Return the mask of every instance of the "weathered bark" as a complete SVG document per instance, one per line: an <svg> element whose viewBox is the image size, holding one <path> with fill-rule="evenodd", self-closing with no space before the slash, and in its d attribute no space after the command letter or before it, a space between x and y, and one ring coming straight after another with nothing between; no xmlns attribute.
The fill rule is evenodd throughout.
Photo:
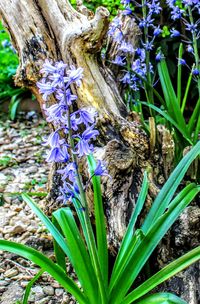
<svg viewBox="0 0 200 304"><path fill-rule="evenodd" d="M150 141L142 129L138 117L131 114L127 116L126 108L122 100L117 86L113 78L113 73L102 64L98 59L103 40L108 27L109 19L109 12L103 7L98 8L94 16L79 3L79 10L85 13L85 15L73 9L69 2L65 0L0 0L0 14L9 32L20 57L20 63L15 80L17 85L28 87L34 93L42 108L44 102L35 84L40 78L39 71L45 59L62 60L71 65L82 67L84 71L84 77L80 88L73 87L72 89L79 96L78 106L92 106L99 112L98 127L101 133L95 153L101 158L106 160L112 180L104 176L102 185L108 226L110 248L114 251L118 247L125 230L136 199L138 195L144 170L148 167L149 171L150 186L146 209L168 176L173 157L173 142L166 130L159 130L159 135L162 153L158 153L154 148L155 136L155 131L152 126ZM59 180L52 169L51 195L56 195L56 190ZM188 303L197 304L198 300L197 296ZM55 103L53 96L48 103ZM114 46L110 51L114 52ZM133 41L134 35L130 37ZM196 283L196 278L192 278ZM183 295L185 290L183 285ZM189 279L188 284L192 283Z"/></svg>

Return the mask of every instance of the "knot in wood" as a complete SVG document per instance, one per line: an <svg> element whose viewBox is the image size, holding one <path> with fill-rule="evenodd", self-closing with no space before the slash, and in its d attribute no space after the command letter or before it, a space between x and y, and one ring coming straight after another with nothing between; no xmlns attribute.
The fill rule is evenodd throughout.
<svg viewBox="0 0 200 304"><path fill-rule="evenodd" d="M117 140L114 139L107 144L106 149L105 155L105 159L108 164L109 170L109 172L116 171L126 170L136 164L136 155L133 150L128 147L127 147L122 143Z"/></svg>

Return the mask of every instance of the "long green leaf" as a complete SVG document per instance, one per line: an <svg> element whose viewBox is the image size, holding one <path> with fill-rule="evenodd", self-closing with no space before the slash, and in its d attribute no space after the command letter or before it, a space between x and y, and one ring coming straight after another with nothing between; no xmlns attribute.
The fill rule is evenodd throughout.
<svg viewBox="0 0 200 304"><path fill-rule="evenodd" d="M172 203L167 212L158 218L158 220L151 227L148 232L144 237L137 249L135 253L132 257L129 262L125 267L123 272L112 291L109 295L110 303L115 304L119 304L123 301L124 297L138 275L142 268L144 266L152 252L180 214L184 209L193 199L200 190L200 187L196 187L191 189L187 195L183 195L182 190L178 195L178 201L176 198L176 205Z"/></svg>
<svg viewBox="0 0 200 304"><path fill-rule="evenodd" d="M105 284L106 289L108 285L108 254L107 237L106 228L105 217L104 213L102 197L101 188L100 176L96 176L94 175L94 171L96 167L96 163L92 154L87 157L90 173L92 177L92 181L94 194L94 204L95 222L96 234L97 244L97 248L99 259L100 267L102 272L102 276Z"/></svg>
<svg viewBox="0 0 200 304"><path fill-rule="evenodd" d="M188 126L188 130L190 135L192 136L192 133L195 131L196 127L196 123L199 117L200 109L200 97L197 102L197 104L196 104L190 119L189 118Z"/></svg>
<svg viewBox="0 0 200 304"><path fill-rule="evenodd" d="M39 271L31 280L26 287L25 292L23 299L22 304L28 304L28 298L30 294L30 292L32 287L35 283L41 276L44 272L43 268L42 270Z"/></svg>
<svg viewBox="0 0 200 304"><path fill-rule="evenodd" d="M54 252L57 264L61 267L62 267L63 270L66 271L66 257L65 253L59 245L55 238L53 238L53 242ZM53 225L57 228L60 233L62 234L62 231L59 224L56 219L53 213L52 216L52 221Z"/></svg>
<svg viewBox="0 0 200 304"><path fill-rule="evenodd" d="M89 300L88 303L92 304L96 301L98 294L97 279L96 281L95 273L84 242L81 236L70 208L62 208L53 213L53 214L60 226L62 230L71 253L74 259L74 266L73 264L75 270L84 292L87 296Z"/></svg>
<svg viewBox="0 0 200 304"><path fill-rule="evenodd" d="M123 301L123 304L129 304L143 296L157 286L170 278L187 267L194 263L200 259L200 246L199 246L186 254L177 259L165 267L150 278L147 280L142 284L127 295Z"/></svg>
<svg viewBox="0 0 200 304"><path fill-rule="evenodd" d="M9 115L11 120L14 120L15 119L18 106L22 99L23 98L17 95L14 95L11 99L11 101L9 105Z"/></svg>
<svg viewBox="0 0 200 304"><path fill-rule="evenodd" d="M72 264L73 264L73 258L67 245L64 238L58 230L53 224L50 220L41 210L33 200L33 199L29 197L26 193L23 193L22 195L22 199L27 203L34 212L40 219L49 231L53 237L65 253L68 257Z"/></svg>
<svg viewBox="0 0 200 304"><path fill-rule="evenodd" d="M112 280L109 287L109 293L111 293L113 288L114 288L114 285L117 285L118 281L119 281L120 277L123 277L123 272L127 271L126 270L126 267L127 265L135 254L136 254L138 248L141 244L144 239L145 235L140 234L142 235L141 236L137 234L135 234L132 240L133 245L131 249L130 245L124 258L121 263L121 267L115 275L116 276L112 276ZM173 208L178 204L180 200L180 196L184 198L190 191L196 187L196 185L194 184L190 184L184 189L182 191L173 201L171 204L171 208ZM137 235L137 239L136 237Z"/></svg>
<svg viewBox="0 0 200 304"><path fill-rule="evenodd" d="M161 115L175 127L175 129L177 129L187 141L188 143L192 145L193 143L190 136L188 136L188 132L185 132L185 130L181 128L181 126L167 113L156 106L152 105L153 104L149 104L146 102L141 102L141 104L143 104L153 109Z"/></svg>
<svg viewBox="0 0 200 304"><path fill-rule="evenodd" d="M179 297L173 294L169 293L158 293L151 295L147 296L143 299L135 302L132 304L187 304L187 302L183 300Z"/></svg>
<svg viewBox="0 0 200 304"><path fill-rule="evenodd" d="M49 259L41 253L38 251L34 249L21 244L4 240L0 240L0 250L8 251L9 252L14 253L31 261L36 264L41 268L46 271L59 283L69 292L75 297L80 304L88 304L87 300L83 293L82 293L78 287L65 273L61 267L55 264Z"/></svg>
<svg viewBox="0 0 200 304"><path fill-rule="evenodd" d="M143 230L145 234L154 221L161 215L162 215L165 210L168 206L176 190L188 169L191 164L196 157L200 154L200 142L198 142L184 157L177 166L171 174L169 178L157 196L146 218L142 227L142 231Z"/></svg>
<svg viewBox="0 0 200 304"><path fill-rule="evenodd" d="M168 113L170 113L170 115L179 125L184 131L184 133L188 135L188 133L185 121L179 105L177 99L169 74L167 65L165 60L163 59L158 65L158 71L162 87L166 102L167 108Z"/></svg>
<svg viewBox="0 0 200 304"><path fill-rule="evenodd" d="M178 66L177 81L177 100L180 107L181 99L181 95L182 87L181 83L182 84L181 80L182 76L182 66L179 62ZM179 53L178 58L179 60L182 59L183 51L183 43L180 43L179 49Z"/></svg>
<svg viewBox="0 0 200 304"><path fill-rule="evenodd" d="M192 71L191 72L188 79L184 95L182 102L181 109L182 114L184 112L187 99L191 83L192 77L193 76Z"/></svg>
<svg viewBox="0 0 200 304"><path fill-rule="evenodd" d="M141 243L144 237L144 235L141 229L137 229L134 234L134 235L131 240L127 247L126 252L126 253L121 260L119 264L115 267L115 271L113 272L110 280L109 289L109 293L111 293L113 288L114 288L117 283L122 276L126 266L129 262L134 254Z"/></svg>
<svg viewBox="0 0 200 304"><path fill-rule="evenodd" d="M147 173L145 172L142 185L141 190L134 209L125 234L120 247L118 254L116 258L111 277L110 282L110 288L112 288L113 282L113 277L116 277L116 273L120 274L119 273L121 267L122 267L121 262L123 259L123 264L126 257L126 261L128 261L127 258L128 258L128 254L127 250L131 241L132 239L133 241L133 235L136 221L142 209L145 202L148 190L148 182Z"/></svg>

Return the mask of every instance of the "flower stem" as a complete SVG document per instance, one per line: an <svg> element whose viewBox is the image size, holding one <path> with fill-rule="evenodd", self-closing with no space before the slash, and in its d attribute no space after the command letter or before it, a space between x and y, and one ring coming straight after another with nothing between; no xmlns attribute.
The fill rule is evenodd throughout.
<svg viewBox="0 0 200 304"><path fill-rule="evenodd" d="M84 221L86 230L85 232L87 235L86 240L88 241L87 243L90 254L95 271L97 278L101 300L100 304L107 304L107 297L102 274L101 272L99 260L97 252L96 244L90 219L87 200L86 197L83 185L82 180L78 167L78 161L77 156L73 151L75 147L74 140L72 136L72 132L70 116L70 110L68 110L68 116L67 114L68 124L68 133L70 144L72 151L72 159L73 161L76 165L76 181L79 189L81 201L81 203L84 208L83 214L84 216ZM65 101L67 105L66 96L66 90L64 85L64 89Z"/></svg>

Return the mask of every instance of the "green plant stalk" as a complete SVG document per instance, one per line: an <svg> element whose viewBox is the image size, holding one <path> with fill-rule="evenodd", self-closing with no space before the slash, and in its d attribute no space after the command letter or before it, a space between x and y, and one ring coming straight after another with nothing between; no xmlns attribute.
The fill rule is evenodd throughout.
<svg viewBox="0 0 200 304"><path fill-rule="evenodd" d="M44 272L44 271L42 268L31 280L26 287L25 292L23 299L22 304L28 304L28 298L32 287L35 283L41 276Z"/></svg>
<svg viewBox="0 0 200 304"><path fill-rule="evenodd" d="M84 213L84 222L86 230L88 236L86 239L88 242L88 248L90 252L92 261L97 277L97 281L98 281L101 300L101 304L107 304L107 297L102 275L99 262L96 245L92 228L90 220L88 206L87 201L80 174L78 168L76 170L76 179L78 187L80 192L81 202L83 204L84 210L83 215ZM71 149L74 150L74 140L72 136L72 131L71 127L70 114L68 110L68 123L70 146L71 144ZM73 152L72 155L73 162L78 163L77 157ZM66 103L67 105L67 100Z"/></svg>
<svg viewBox="0 0 200 304"><path fill-rule="evenodd" d="M182 113L184 112L187 99L191 83L192 77L192 70L191 72L188 79L186 87L185 92L182 103L181 107L181 111ZM192 69L193 71L193 67L194 67L193 65Z"/></svg>
<svg viewBox="0 0 200 304"><path fill-rule="evenodd" d="M145 49L145 61L146 65L147 83L150 85L144 85L146 97L149 104L154 104L153 97L152 82L150 70L150 64L149 66L150 60L150 53L149 51ZM147 15L147 11L146 0L142 0L142 8L143 18L146 19ZM144 28L144 34L145 44L147 45L149 41L148 36L148 28L146 25ZM150 107L150 114L153 118L154 116L154 114L152 109Z"/></svg>
<svg viewBox="0 0 200 304"><path fill-rule="evenodd" d="M95 223L96 239L97 245L97 249L99 260L100 265L105 286L106 288L108 285L108 256L107 235L105 219L101 189L101 180L100 176L98 176L94 175L94 171L96 167L96 163L92 154L87 157L90 172L92 181L94 197L94 205Z"/></svg>
<svg viewBox="0 0 200 304"><path fill-rule="evenodd" d="M199 71L200 70L199 55L198 50L197 37L195 32L192 33L192 38L193 38L192 40L194 52L195 58L196 67ZM193 16L192 13L191 8L192 7L188 6L188 12L191 25L192 24L194 24ZM198 76L197 87L198 85L199 98L200 96L200 77Z"/></svg>
<svg viewBox="0 0 200 304"><path fill-rule="evenodd" d="M182 72L182 66L178 61L178 67L177 82L177 99L179 106L181 103L181 92L182 88L181 84ZM184 44L180 43L178 56L178 60L182 59L183 49L183 45Z"/></svg>

